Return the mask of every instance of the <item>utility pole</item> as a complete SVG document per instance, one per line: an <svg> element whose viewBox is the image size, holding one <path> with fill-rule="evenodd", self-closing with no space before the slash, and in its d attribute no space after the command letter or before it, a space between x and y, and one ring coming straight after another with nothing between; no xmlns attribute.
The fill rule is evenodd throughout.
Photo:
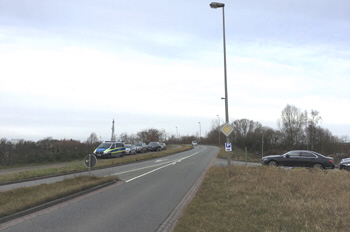
<svg viewBox="0 0 350 232"><path fill-rule="evenodd" d="M113 118L112 125L112 129L111 127L112 130L111 141L115 141L114 127L114 120Z"/></svg>
<svg viewBox="0 0 350 232"><path fill-rule="evenodd" d="M262 151L261 152L263 158L264 155L264 132L262 135Z"/></svg>

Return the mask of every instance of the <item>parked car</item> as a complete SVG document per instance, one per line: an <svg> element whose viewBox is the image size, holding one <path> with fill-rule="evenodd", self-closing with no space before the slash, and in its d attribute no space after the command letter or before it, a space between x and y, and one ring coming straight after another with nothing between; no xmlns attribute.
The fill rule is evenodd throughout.
<svg viewBox="0 0 350 232"><path fill-rule="evenodd" d="M197 142L196 141L192 141L192 146L197 146Z"/></svg>
<svg viewBox="0 0 350 232"><path fill-rule="evenodd" d="M100 158L105 157L110 158L113 156L118 156L123 157L125 153L125 146L124 142L108 141L106 141L102 143L94 150L93 154L98 158Z"/></svg>
<svg viewBox="0 0 350 232"><path fill-rule="evenodd" d="M135 145L127 144L124 146L126 147L125 150L125 154L128 155L132 155L136 154L136 149Z"/></svg>
<svg viewBox="0 0 350 232"><path fill-rule="evenodd" d="M164 143L160 143L161 147L162 150L166 150L166 144Z"/></svg>
<svg viewBox="0 0 350 232"><path fill-rule="evenodd" d="M282 155L273 155L262 157L262 164L265 165L277 166L300 167L315 167L323 169L334 169L335 167L334 161L333 158L324 156L323 155L313 151L303 150L293 150L295 151L290 151Z"/></svg>
<svg viewBox="0 0 350 232"><path fill-rule="evenodd" d="M339 169L342 170L342 169L349 170L350 172L350 158L344 158L344 160L343 158L339 164Z"/></svg>
<svg viewBox="0 0 350 232"><path fill-rule="evenodd" d="M161 145L159 142L150 142L148 145L148 151L160 151L162 150Z"/></svg>
<svg viewBox="0 0 350 232"><path fill-rule="evenodd" d="M146 153L147 151L147 144L145 143L137 143L135 144L136 150L136 152L139 153L144 153L142 152Z"/></svg>

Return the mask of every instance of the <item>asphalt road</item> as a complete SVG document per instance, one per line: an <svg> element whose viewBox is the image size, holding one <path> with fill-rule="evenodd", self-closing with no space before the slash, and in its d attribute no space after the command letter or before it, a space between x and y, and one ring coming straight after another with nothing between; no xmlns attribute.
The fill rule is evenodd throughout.
<svg viewBox="0 0 350 232"><path fill-rule="evenodd" d="M95 171L90 174L97 175L117 175L124 182L120 184L116 184L96 192L71 200L67 202L0 225L1 231L24 231L28 232L53 231L73 231L77 232L102 231L106 232L110 231L135 232L140 231L145 232L149 231L152 232L156 231L174 210L196 182L201 176L218 152L218 148L213 146L198 146L191 150L183 152L156 160L152 160Z"/></svg>

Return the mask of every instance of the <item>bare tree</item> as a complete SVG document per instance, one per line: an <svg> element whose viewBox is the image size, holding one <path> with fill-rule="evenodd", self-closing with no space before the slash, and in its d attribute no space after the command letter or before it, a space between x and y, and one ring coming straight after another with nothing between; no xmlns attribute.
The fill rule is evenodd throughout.
<svg viewBox="0 0 350 232"><path fill-rule="evenodd" d="M157 130L159 129L149 128L151 129L144 130L137 133L138 138L142 141L147 142L155 141L159 141L163 138L163 134L165 133L164 129L163 131Z"/></svg>
<svg viewBox="0 0 350 232"><path fill-rule="evenodd" d="M87 139L86 143L90 145L93 145L99 142L99 140L97 134L94 132L93 131Z"/></svg>
<svg viewBox="0 0 350 232"><path fill-rule="evenodd" d="M298 108L292 105L287 105L284 109L281 114L281 119L278 120L278 125L280 129L280 131L284 134L285 138L285 144L288 149L291 149L298 148L303 144L304 132L303 128L304 128L306 121L306 112L300 112L302 111Z"/></svg>
<svg viewBox="0 0 350 232"><path fill-rule="evenodd" d="M230 136L233 140L235 145L242 148L243 150L246 146L249 150L256 150L260 148L262 137L262 125L258 122L256 122L252 120L245 119L241 119L239 120L235 120L232 124L233 128L234 128L233 132Z"/></svg>
<svg viewBox="0 0 350 232"><path fill-rule="evenodd" d="M321 116L319 116L319 112L315 110L311 110L310 117L307 113L307 123L306 132L307 144L310 145L312 151L313 149L314 151L314 146L316 137L317 127L318 125L322 120Z"/></svg>

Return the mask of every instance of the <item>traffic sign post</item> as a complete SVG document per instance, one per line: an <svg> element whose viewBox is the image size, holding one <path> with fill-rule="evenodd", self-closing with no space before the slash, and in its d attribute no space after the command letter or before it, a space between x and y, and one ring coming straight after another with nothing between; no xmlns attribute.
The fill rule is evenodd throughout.
<svg viewBox="0 0 350 232"><path fill-rule="evenodd" d="M225 151L227 152L227 161L229 173L231 172L231 160L230 153L232 150L232 146L230 142L229 141L229 135L233 132L234 128L228 123L228 116L227 119L226 117L227 121L221 128L220 131L226 135Z"/></svg>
<svg viewBox="0 0 350 232"><path fill-rule="evenodd" d="M95 155L90 154L86 156L84 160L84 163L87 168L88 166L89 171L89 175L90 175L90 171L91 167L94 167L96 165L97 161L97 159Z"/></svg>
<svg viewBox="0 0 350 232"><path fill-rule="evenodd" d="M229 123L225 123L221 128L221 132L223 132L226 136L227 137L233 132L233 128Z"/></svg>

